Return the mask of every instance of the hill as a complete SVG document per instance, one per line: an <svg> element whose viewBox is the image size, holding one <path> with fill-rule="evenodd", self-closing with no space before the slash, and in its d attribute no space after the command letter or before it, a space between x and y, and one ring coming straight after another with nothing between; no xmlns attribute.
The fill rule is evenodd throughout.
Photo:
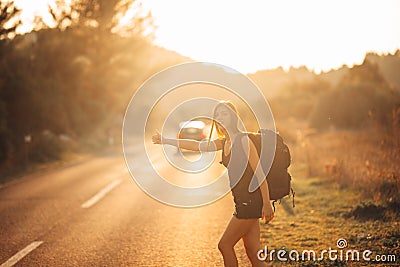
<svg viewBox="0 0 400 267"><path fill-rule="evenodd" d="M286 93L284 92L288 87L297 86L301 86L301 84L309 83L317 79L327 83L333 87L337 86L339 82L343 77L351 68L345 65L342 66L342 67L318 74L317 74L303 66L304 67L295 68L291 67L287 72L280 67L275 69L265 70L260 70L254 73L247 74L260 88L267 98L273 98ZM366 54L364 61L368 61L374 64L377 64L382 75L392 88L400 91L400 50L398 50L393 54L389 54L379 55L375 53L370 53Z"/></svg>

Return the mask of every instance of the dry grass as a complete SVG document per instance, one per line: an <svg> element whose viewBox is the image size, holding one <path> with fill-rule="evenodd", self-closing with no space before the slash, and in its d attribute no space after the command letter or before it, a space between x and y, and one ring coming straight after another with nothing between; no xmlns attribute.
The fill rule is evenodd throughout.
<svg viewBox="0 0 400 267"><path fill-rule="evenodd" d="M293 163L290 170L293 178L293 186L296 192L296 208L292 210L289 203L285 201L278 207L275 219L270 225L261 228L262 245L268 245L269 249L299 250L310 249L318 251L331 247L336 248L335 241L341 238L345 238L349 244L348 249L367 250L373 251L373 255L396 255L396 262L332 261L326 259L322 261L278 262L275 257L274 266L364 266L373 264L375 266L399 266L400 236L400 132L399 128L400 108L393 116L393 124L390 131L373 127L366 131L334 130L322 133L307 128L304 123L297 121L281 122L278 128L291 149Z"/></svg>
<svg viewBox="0 0 400 267"><path fill-rule="evenodd" d="M398 143L398 136L392 135L385 135L377 131L370 130L365 132L355 131L334 131L327 133L318 134L314 131L306 130L298 131L297 142L292 147L294 161L307 164L307 176L323 176L331 178L339 184L343 188L349 188L363 192L366 199L375 202L380 202L384 204L400 202L400 151Z"/></svg>
<svg viewBox="0 0 400 267"><path fill-rule="evenodd" d="M290 169L293 179L293 186L296 193L296 206L293 210L290 205L290 200L286 199L277 208L275 219L268 225L262 225L261 232L262 246L267 245L269 249L290 251L292 249L299 251L311 249L319 252L327 248L337 249L336 242L339 238L347 239L349 249L357 249L358 251L371 250L374 258L377 255L396 255L396 262L376 262L338 260L333 262L325 257L323 261L293 261L281 262L274 258L274 266L365 266L369 265L380 266L400 266L400 236L400 151L399 111L394 117L392 131L386 132L373 126L367 131L333 131L322 133L307 128L300 122L290 121L277 126L291 150L293 163Z"/></svg>
<svg viewBox="0 0 400 267"><path fill-rule="evenodd" d="M355 249L361 252L368 249L373 252L372 258L376 255L396 255L396 262L381 262L351 261L341 260L331 261L326 254L323 261L308 260L304 261L283 262L274 257L274 266L299 266L303 267L324 266L364 266L368 265L379 266L399 266L400 262L399 256L400 248L400 224L397 219L385 220L378 218L358 218L351 216L363 197L361 192L347 188L342 188L333 179L307 176L307 165L298 163L292 165L290 170L293 177L293 186L296 192L296 206L293 210L290 199L286 198L277 207L274 220L268 225L261 223L261 241L262 247L267 246L269 251L282 249L288 252L293 249L301 253L304 250L314 250L319 258L322 250L337 249L336 241L340 238L344 238L349 246L342 250Z"/></svg>

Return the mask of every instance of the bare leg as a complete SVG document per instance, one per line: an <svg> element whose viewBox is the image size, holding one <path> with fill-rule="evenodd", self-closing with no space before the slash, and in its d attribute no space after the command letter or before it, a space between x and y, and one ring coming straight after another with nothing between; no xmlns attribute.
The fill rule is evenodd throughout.
<svg viewBox="0 0 400 267"><path fill-rule="evenodd" d="M224 259L224 267L237 267L238 263L234 249L235 244L249 231L253 219L237 219L234 215L230 221L218 245L218 249L220 250ZM257 220L258 223L258 219Z"/></svg>
<svg viewBox="0 0 400 267"><path fill-rule="evenodd" d="M253 219L250 228L243 238L245 249L246 249L246 253L253 267L259 267L272 266L270 265L269 265L265 262L258 259L257 254L257 253L260 249L260 229L259 220L257 219Z"/></svg>

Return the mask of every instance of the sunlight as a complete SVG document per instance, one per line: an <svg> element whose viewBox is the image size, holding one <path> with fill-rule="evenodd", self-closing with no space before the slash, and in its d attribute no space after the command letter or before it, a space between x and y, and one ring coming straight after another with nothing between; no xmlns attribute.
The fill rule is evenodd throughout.
<svg viewBox="0 0 400 267"><path fill-rule="evenodd" d="M400 38L397 25L400 25L400 2L394 0L372 1L349 1L339 0L321 1L317 0L297 1L254 1L248 2L216 1L206 0L201 2L172 0L168 1L143 0L135 2L127 13L119 18L120 24L116 31L132 31L132 18L138 15L144 15L151 11L155 24L155 44L177 52L195 60L213 62L226 65L246 73L254 72L260 69L268 69L280 67L286 68L304 66L318 73L346 65L351 66L362 62L366 53L373 51L379 53L394 53L400 46ZM48 25L52 24L47 5L54 5L54 0L39 0L35 1L15 0L16 5L24 10L21 15L24 25L18 29L19 33L31 31L35 16L41 16ZM153 27L145 30L150 31Z"/></svg>
<svg viewBox="0 0 400 267"><path fill-rule="evenodd" d="M245 72L252 72L259 69L296 66L305 65L317 72L339 67L345 64L351 65L362 62L366 52L372 51L381 52L394 52L400 45L400 35L396 33L396 25L400 25L400 20L397 15L400 11L400 4L395 1L326 1L322 2L317 0L301 1L254 1L250 2L212 1L208 0L200 2L182 1L173 0L166 2L150 0L144 2L151 10L158 28L155 42L159 45L178 52L197 60L221 63Z"/></svg>
<svg viewBox="0 0 400 267"><path fill-rule="evenodd" d="M127 26L132 23L132 19L136 16L142 16L144 12L141 2L134 2L130 7L130 9L124 14L117 14L121 17L116 19L120 20L119 21L119 26L122 27Z"/></svg>
<svg viewBox="0 0 400 267"><path fill-rule="evenodd" d="M20 13L20 18L23 24L17 29L17 33L21 34L32 31L34 27L35 17L41 17L45 23L50 26L54 26L54 22L49 12L49 6L55 9L56 0L37 0L33 1L25 0L14 0L15 5L22 10L21 15ZM72 0L64 0L68 6Z"/></svg>

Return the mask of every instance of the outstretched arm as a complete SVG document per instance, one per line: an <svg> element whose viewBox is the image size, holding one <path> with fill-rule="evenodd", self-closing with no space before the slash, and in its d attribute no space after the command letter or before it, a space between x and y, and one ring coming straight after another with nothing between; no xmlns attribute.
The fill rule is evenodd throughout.
<svg viewBox="0 0 400 267"><path fill-rule="evenodd" d="M271 205L268 185L265 178L266 176L261 166L257 167L259 164L259 158L258 153L255 146L248 136L243 136L241 140L243 149L249 160L249 164L256 176L260 184L259 188L260 188L263 200L262 217L265 221L266 224L273 219L274 215Z"/></svg>
<svg viewBox="0 0 400 267"><path fill-rule="evenodd" d="M222 149L222 140L218 139L209 142L207 141L199 141L188 139L184 139L166 138L162 136L159 132L157 132L152 136L152 140L154 144L165 144L170 145L184 149L195 151L208 152L216 151Z"/></svg>

